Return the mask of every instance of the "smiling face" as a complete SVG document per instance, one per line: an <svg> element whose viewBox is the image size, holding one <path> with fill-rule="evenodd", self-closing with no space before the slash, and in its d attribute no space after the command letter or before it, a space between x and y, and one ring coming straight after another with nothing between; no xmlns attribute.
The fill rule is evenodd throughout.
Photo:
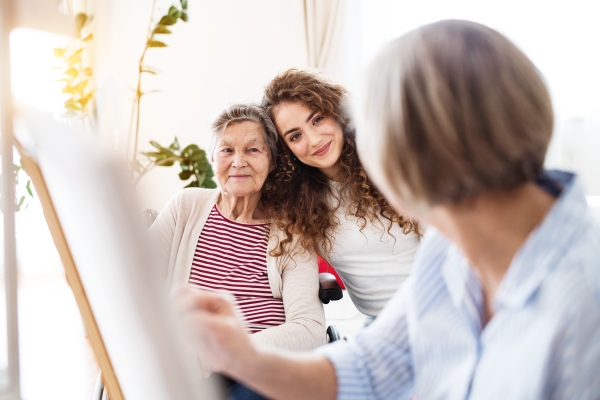
<svg viewBox="0 0 600 400"><path fill-rule="evenodd" d="M264 183L270 170L271 164L270 151L264 139L264 131L261 125L252 121L244 121L240 122L233 122L229 124L217 142L213 155L213 162L216 176L222 191L236 197L260 195Z"/></svg>
<svg viewBox="0 0 600 400"><path fill-rule="evenodd" d="M279 134L283 139L287 146L302 163L318 168L331 180L335 175L335 165L341 154L344 141L342 128L333 116L324 116L321 112L312 110L305 104L301 102L285 102L273 107L274 121Z"/></svg>

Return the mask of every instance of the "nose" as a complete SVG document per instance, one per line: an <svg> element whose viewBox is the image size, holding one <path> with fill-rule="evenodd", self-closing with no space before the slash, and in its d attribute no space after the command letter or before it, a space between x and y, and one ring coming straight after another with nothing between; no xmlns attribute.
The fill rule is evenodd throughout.
<svg viewBox="0 0 600 400"><path fill-rule="evenodd" d="M321 135L320 136L317 132L310 130L308 130L305 134L306 137L308 142L309 148L316 150L320 145L322 140Z"/></svg>
<svg viewBox="0 0 600 400"><path fill-rule="evenodd" d="M233 159L233 167L238 168L242 168L246 166L247 166L246 154L243 152L236 152Z"/></svg>

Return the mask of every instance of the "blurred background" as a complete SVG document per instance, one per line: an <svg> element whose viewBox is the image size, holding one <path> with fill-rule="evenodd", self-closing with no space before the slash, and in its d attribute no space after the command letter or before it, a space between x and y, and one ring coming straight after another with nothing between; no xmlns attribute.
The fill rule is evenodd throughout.
<svg viewBox="0 0 600 400"><path fill-rule="evenodd" d="M600 30L598 0L506 0L502 2L476 0L433 1L375 0L42 0L17 1L18 26L10 35L12 90L17 105L36 108L92 137L123 160L123 168L130 169L142 207L160 210L174 193L185 186L211 186L209 167L201 150L207 148L211 122L224 107L237 102L260 101L264 86L277 74L289 68L312 69L347 87L351 95L359 91L363 70L387 41L424 24L450 18L474 20L500 31L519 46L539 68L552 94L555 112L555 131L547 159L547 167L576 171L583 180L593 214L600 219ZM62 265L49 233L34 189L25 171L17 169L16 226L19 279L22 392L23 399L80 399L90 397L98 370L83 331L74 299L65 281ZM343 335L353 335L363 319L348 301L326 306L328 320L339 325ZM5 346L0 351L0 367L6 362ZM19 156L15 152L15 164L19 165Z"/></svg>

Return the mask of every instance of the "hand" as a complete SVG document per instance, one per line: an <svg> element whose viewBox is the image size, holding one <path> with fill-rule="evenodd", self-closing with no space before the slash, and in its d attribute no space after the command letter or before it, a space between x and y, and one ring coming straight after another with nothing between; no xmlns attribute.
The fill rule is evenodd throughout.
<svg viewBox="0 0 600 400"><path fill-rule="evenodd" d="M230 375L235 375L235 369L248 365L256 358L256 350L250 340L230 301L221 294L209 292L200 292L185 288L177 294L176 302L198 353L204 370L218 371Z"/></svg>

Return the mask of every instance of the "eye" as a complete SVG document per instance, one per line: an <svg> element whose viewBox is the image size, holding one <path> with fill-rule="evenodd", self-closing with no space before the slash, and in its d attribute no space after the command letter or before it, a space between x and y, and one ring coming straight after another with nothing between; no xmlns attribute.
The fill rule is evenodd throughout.
<svg viewBox="0 0 600 400"><path fill-rule="evenodd" d="M232 151L233 150L229 148L225 148L220 151L227 153L231 153Z"/></svg>
<svg viewBox="0 0 600 400"><path fill-rule="evenodd" d="M322 116L318 116L318 118L317 116L313 122L313 126L314 125L322 121L324 117Z"/></svg>
<svg viewBox="0 0 600 400"><path fill-rule="evenodd" d="M260 151L256 148L252 148L248 150L251 152L258 152Z"/></svg>
<svg viewBox="0 0 600 400"><path fill-rule="evenodd" d="M301 137L301 133L297 133L295 134L290 137L290 141L293 142L297 140Z"/></svg>

